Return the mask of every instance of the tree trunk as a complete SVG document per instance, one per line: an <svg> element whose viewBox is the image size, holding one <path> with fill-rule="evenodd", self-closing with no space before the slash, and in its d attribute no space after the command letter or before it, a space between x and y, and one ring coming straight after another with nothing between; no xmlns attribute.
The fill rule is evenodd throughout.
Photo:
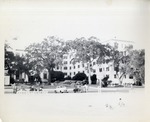
<svg viewBox="0 0 150 122"><path fill-rule="evenodd" d="M122 85L123 81L123 80L124 72L123 75L122 73L120 77L118 73L119 85Z"/></svg>
<svg viewBox="0 0 150 122"><path fill-rule="evenodd" d="M49 72L48 78L48 82L50 86L51 84L51 69L48 69L48 74Z"/></svg>
<svg viewBox="0 0 150 122"><path fill-rule="evenodd" d="M88 83L91 84L91 76L89 72L88 79Z"/></svg>
<svg viewBox="0 0 150 122"><path fill-rule="evenodd" d="M19 72L19 81L22 81L22 72Z"/></svg>
<svg viewBox="0 0 150 122"><path fill-rule="evenodd" d="M91 84L91 74L90 63L88 63L88 84Z"/></svg>
<svg viewBox="0 0 150 122"><path fill-rule="evenodd" d="M121 84L120 77L118 72L116 72L116 75L118 79L119 83L120 86Z"/></svg>

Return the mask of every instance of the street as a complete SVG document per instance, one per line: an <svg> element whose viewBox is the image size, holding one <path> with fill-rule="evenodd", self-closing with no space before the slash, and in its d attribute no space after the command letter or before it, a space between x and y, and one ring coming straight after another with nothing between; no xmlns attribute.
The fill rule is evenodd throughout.
<svg viewBox="0 0 150 122"><path fill-rule="evenodd" d="M24 121L32 122L33 121L44 120L48 122L52 119L54 121L58 120L58 116L60 118L65 118L65 121L69 119L72 117L80 119L81 118L83 119L88 117L87 121L92 120L89 118L95 118L95 117L99 119L101 118L105 119L112 118L131 118L135 121L138 121L140 117L141 118L145 116L145 106L143 106L147 103L145 101L144 90L146 89L140 88L133 88L135 89L131 89L127 92L122 92L118 91L114 92L103 91L98 93L99 92L77 93L61 93L53 94L55 93L49 94L50 93L43 94L39 93L23 94L15 94L13 95L5 94L5 99L3 99L3 103L5 103L5 105L1 107L3 112L8 114L2 114L5 119L9 118L9 121L11 118L12 122L20 122L19 118L23 118ZM119 106L119 101L120 97L122 100L122 104L123 102L124 106ZM127 119L123 119L124 121Z"/></svg>
<svg viewBox="0 0 150 122"><path fill-rule="evenodd" d="M130 87L122 87L118 88L120 87L116 88L114 87L112 88L108 87L104 88L100 88L96 85L93 85L88 87L88 91L86 92L90 93L103 92L130 92L128 91L133 89ZM47 93L45 94L51 93L55 93L54 91L56 87L57 86L53 87L55 86L45 86L45 88L41 91L30 91L29 89L29 85L28 87L24 85L26 91L18 91L17 94L32 94L30 93L39 94L45 93L43 94ZM8 94L12 94L13 92L13 90L11 86L7 86L7 88L5 85L5 88L4 93ZM73 91L74 87L68 87L67 89L68 93L73 93ZM18 88L20 88L19 85ZM142 86L141 88L143 88Z"/></svg>

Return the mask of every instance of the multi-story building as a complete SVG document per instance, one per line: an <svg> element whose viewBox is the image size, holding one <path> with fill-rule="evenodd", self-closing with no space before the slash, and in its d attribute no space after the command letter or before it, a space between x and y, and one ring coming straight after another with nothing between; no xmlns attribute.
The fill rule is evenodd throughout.
<svg viewBox="0 0 150 122"><path fill-rule="evenodd" d="M74 64L73 65L72 60L74 57L73 53L69 53L65 55L64 54L63 61L63 65L55 68L55 70L60 71L61 71L66 75L64 76L68 76L72 77L76 75L76 74L80 72L84 72L87 76L88 75L87 68L86 64L83 64L80 62ZM115 83L119 83L119 80L116 75L116 71L115 73L113 62L108 62L110 63L104 62L101 64L97 64L96 61L93 61L91 65L92 65L91 75L96 74L98 80L99 78L100 80L104 78L105 76L109 76L109 80L113 81ZM114 47L114 46L118 48L117 49L118 51L122 51L120 52L124 54L122 55L127 55L126 52L127 54L125 47L131 45L133 48L134 43L130 41L119 40L115 39L110 39L112 40L109 40L101 43L104 44L108 44ZM124 78L123 83L133 83L133 77L129 76L130 75L125 75Z"/></svg>
<svg viewBox="0 0 150 122"><path fill-rule="evenodd" d="M101 73L98 73L98 77L101 79L102 77L107 75L108 77L109 75L109 80L113 81L115 83L119 83L119 80L116 75L116 70L115 72L113 62L107 63L106 62L100 66L101 70L100 69ZM126 47L131 46L133 49L134 47L134 42L130 41L120 40L116 39L113 39L103 42L103 44L108 44L114 47L119 51L121 52L119 53L123 53L121 54L126 56L127 54ZM123 83L134 83L133 78L134 77L128 74L125 74L123 78Z"/></svg>
<svg viewBox="0 0 150 122"><path fill-rule="evenodd" d="M65 75L65 77L69 76L72 77L76 75L76 74L80 72L81 74L82 72L85 73L88 77L87 64L83 64L82 62L78 62L74 64L72 60L75 57L74 52L70 52L70 53L64 55L63 57L63 61L61 66L58 66L53 70L58 71L62 71ZM111 80L115 83L119 83L119 81L116 75L116 71L115 73L114 68L113 62L108 62L110 63L104 62L101 64L97 64L96 61L93 61L91 65L92 66L91 75L91 77L94 73L97 77L97 79L102 79L106 76L109 76L109 80ZM110 39L112 40L109 40L101 43L104 44L108 44L114 47L114 46L118 48L116 49L120 51L124 54L122 55L126 55L126 52L125 47L131 45L134 47L134 43L130 41L127 41L115 39ZM46 82L48 79L48 72L45 68L41 73L40 76L43 82ZM129 83L127 82L133 83L133 77L126 75L125 74L123 82L125 83ZM16 49L14 53L18 55L24 55L24 52ZM22 76L22 78L26 78L27 77L26 74L23 73Z"/></svg>

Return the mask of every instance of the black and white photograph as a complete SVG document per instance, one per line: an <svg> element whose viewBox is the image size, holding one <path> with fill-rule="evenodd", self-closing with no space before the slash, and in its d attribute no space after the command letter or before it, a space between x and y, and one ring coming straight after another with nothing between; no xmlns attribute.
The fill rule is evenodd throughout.
<svg viewBox="0 0 150 122"><path fill-rule="evenodd" d="M146 0L133 0L129 1L109 0L93 0L85 1L63 0L53 1L43 0L33 1L24 0L20 1L16 0L8 0L0 2L0 36L2 51L1 55L3 64L1 67L1 91L2 97L0 107L0 122L31 122L35 121L40 122L76 121L87 122L94 121L125 122L130 121L135 122L139 122L143 121L148 122L148 101L146 97L146 90L148 87L146 76L146 65L148 52L145 51L148 46L150 18L150 1Z"/></svg>

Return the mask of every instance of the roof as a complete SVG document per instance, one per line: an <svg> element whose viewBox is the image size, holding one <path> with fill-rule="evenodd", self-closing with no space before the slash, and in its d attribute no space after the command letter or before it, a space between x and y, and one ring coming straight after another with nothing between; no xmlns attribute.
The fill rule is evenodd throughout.
<svg viewBox="0 0 150 122"><path fill-rule="evenodd" d="M103 42L101 43L113 42L111 41L118 42L122 42L131 43L135 43L132 41L123 40L115 39L111 39Z"/></svg>

